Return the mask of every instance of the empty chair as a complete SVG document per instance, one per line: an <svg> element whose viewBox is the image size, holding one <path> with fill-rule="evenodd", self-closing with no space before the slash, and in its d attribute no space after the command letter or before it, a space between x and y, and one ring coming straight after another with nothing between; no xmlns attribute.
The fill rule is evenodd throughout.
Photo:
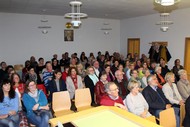
<svg viewBox="0 0 190 127"><path fill-rule="evenodd" d="M160 125L164 127L176 127L176 120L174 110L173 108L169 108L169 109L164 110L160 112L159 117L160 115Z"/></svg>
<svg viewBox="0 0 190 127"><path fill-rule="evenodd" d="M85 88L83 89L79 89L75 90L75 105L77 109L77 111L79 111L87 109L92 108L91 103L91 96L89 88Z"/></svg>
<svg viewBox="0 0 190 127"><path fill-rule="evenodd" d="M54 116L56 117L69 114L73 113L74 112L70 110L71 104L70 95L69 97L69 92L67 91L63 91L59 92L55 92L53 93L52 108L54 112Z"/></svg>

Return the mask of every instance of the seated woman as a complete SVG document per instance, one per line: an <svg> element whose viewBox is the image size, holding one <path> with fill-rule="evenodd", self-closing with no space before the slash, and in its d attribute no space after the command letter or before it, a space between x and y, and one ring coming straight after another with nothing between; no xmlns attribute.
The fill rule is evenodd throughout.
<svg viewBox="0 0 190 127"><path fill-rule="evenodd" d="M187 71L182 69L183 70L179 70L178 72L180 79L177 83L177 87L179 92L181 95L183 100L185 101L190 95L190 83L188 79L187 78Z"/></svg>
<svg viewBox="0 0 190 127"><path fill-rule="evenodd" d="M104 69L107 75L107 78L108 82L111 82L115 80L114 74L112 72L110 68L110 65L104 65Z"/></svg>
<svg viewBox="0 0 190 127"><path fill-rule="evenodd" d="M1 84L0 85L0 125L2 125L2 127L19 127L19 116L17 112L18 112L19 106L19 99L17 93L16 93L11 85L9 80L3 80Z"/></svg>
<svg viewBox="0 0 190 127"><path fill-rule="evenodd" d="M142 72L144 75L142 78L141 80L140 78L141 86L143 89L147 86L148 86L147 78L150 74L150 73L149 69L143 69Z"/></svg>
<svg viewBox="0 0 190 127"><path fill-rule="evenodd" d="M75 67L70 67L69 71L68 72L68 77L66 79L66 83L67 89L70 95L70 99L74 99L75 91L77 89L82 89L83 87L82 79L81 76L78 75L77 70Z"/></svg>
<svg viewBox="0 0 190 127"><path fill-rule="evenodd" d="M25 80L27 81L28 80L32 80L36 82L37 82L37 73L36 75L35 68L32 66L30 66L27 68L28 72L26 75Z"/></svg>
<svg viewBox="0 0 190 127"><path fill-rule="evenodd" d="M49 108L46 96L45 95L42 90L38 90L35 82L33 81L28 80L26 83L25 92L23 96L23 102L27 112L27 116L29 123L31 123L37 126L38 127L49 127L49 126L48 122L51 117L52 119L52 115L49 109Z"/></svg>
<svg viewBox="0 0 190 127"><path fill-rule="evenodd" d="M162 75L161 74L162 68L158 66L155 68L155 73L158 80L158 87L161 88L162 88L162 87L165 83L165 81Z"/></svg>
<svg viewBox="0 0 190 127"><path fill-rule="evenodd" d="M122 99L119 95L118 93L119 91L117 85L113 82L109 82L109 83L105 85L105 90L107 94L102 97L100 101L100 105L107 106L115 106L125 110L127 110L127 108L124 104Z"/></svg>
<svg viewBox="0 0 190 127"><path fill-rule="evenodd" d="M172 106L177 107L181 106L179 105L184 105L184 101L179 93L179 92L175 83L174 84L175 80L175 76L174 73L170 72L168 72L165 77L166 82L167 83L163 85L162 89L164 93L164 94L168 100L169 100L172 105Z"/></svg>
<svg viewBox="0 0 190 127"><path fill-rule="evenodd" d="M105 90L105 86L108 82L107 79L107 75L105 71L104 71L100 73L100 80L96 83L95 88L96 102L99 106L100 105L100 101L102 97L102 96L106 94Z"/></svg>
<svg viewBox="0 0 190 127"><path fill-rule="evenodd" d="M148 104L142 95L139 91L139 84L138 82L134 80L133 82L133 80L129 82L128 87L128 88L130 92L127 96L125 100L124 101L125 105L131 113L135 114L143 118L145 118L151 116L151 115L148 111L149 107Z"/></svg>
<svg viewBox="0 0 190 127"><path fill-rule="evenodd" d="M180 59L176 59L174 62L174 66L173 66L172 70L175 75L177 81L181 80L180 79L178 72L180 70L185 68L181 65L180 64Z"/></svg>
<svg viewBox="0 0 190 127"><path fill-rule="evenodd" d="M95 74L94 68L91 66L90 65L87 69L87 74L84 79L85 84L86 88L89 88L90 90L92 100L91 104L92 106L96 106L94 95L94 88L96 84L99 80L97 76Z"/></svg>
<svg viewBox="0 0 190 127"><path fill-rule="evenodd" d="M13 87L15 91L18 95L19 99L19 113L18 111L20 118L20 125L28 126L28 124L26 116L24 110L25 112L25 108L23 107L21 101L22 103L22 98L21 98L24 92L25 88L25 86L21 81L20 77L18 73L15 73L11 75L11 84Z"/></svg>
<svg viewBox="0 0 190 127"><path fill-rule="evenodd" d="M54 73L53 80L50 80L49 83L49 87L48 85L50 93L49 95L50 103L52 100L52 96L54 92L64 91L68 90L66 89L66 85L63 79L62 78L62 74L61 70L55 70Z"/></svg>
<svg viewBox="0 0 190 127"><path fill-rule="evenodd" d="M62 73L62 78L66 83L66 77L67 79L69 68L71 68L67 65L64 66L64 71Z"/></svg>

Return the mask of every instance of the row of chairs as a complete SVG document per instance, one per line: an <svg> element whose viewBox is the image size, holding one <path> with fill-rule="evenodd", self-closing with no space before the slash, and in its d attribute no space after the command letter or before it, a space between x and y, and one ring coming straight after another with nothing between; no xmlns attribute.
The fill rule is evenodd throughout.
<svg viewBox="0 0 190 127"><path fill-rule="evenodd" d="M74 111L70 110L71 106L71 102L70 98L69 93L68 91L60 91L62 92L57 92L53 93L52 107L54 114L55 118L56 117L69 114L74 113ZM77 111L80 111L85 110L91 108L92 108L91 103L91 97L89 88L85 88L83 89L79 89L75 90L75 99L73 100L77 109Z"/></svg>
<svg viewBox="0 0 190 127"><path fill-rule="evenodd" d="M173 108L169 108L169 109L164 110L160 112L159 117L161 118L157 119L159 122L161 126L166 127L176 127L176 120L174 110ZM181 105L183 106L180 106L180 127L183 127L182 124L183 121L185 116L185 105ZM147 118L146 119L151 121L155 123L156 123L156 119L155 116L151 116Z"/></svg>

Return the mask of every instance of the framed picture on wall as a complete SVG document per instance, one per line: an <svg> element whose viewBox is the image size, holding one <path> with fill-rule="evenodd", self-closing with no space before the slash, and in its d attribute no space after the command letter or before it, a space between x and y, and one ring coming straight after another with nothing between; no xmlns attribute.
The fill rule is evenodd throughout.
<svg viewBox="0 0 190 127"><path fill-rule="evenodd" d="M74 30L64 30L64 41L74 41Z"/></svg>

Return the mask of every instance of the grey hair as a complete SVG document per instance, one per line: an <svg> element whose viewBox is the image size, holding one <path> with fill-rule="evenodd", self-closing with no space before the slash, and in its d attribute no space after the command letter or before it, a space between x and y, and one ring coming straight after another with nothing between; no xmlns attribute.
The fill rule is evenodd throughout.
<svg viewBox="0 0 190 127"><path fill-rule="evenodd" d="M182 69L178 71L178 75L180 76L187 73L187 71L183 69Z"/></svg>
<svg viewBox="0 0 190 127"><path fill-rule="evenodd" d="M155 69L155 73L156 72L160 69L162 68L159 66L158 65Z"/></svg>
<svg viewBox="0 0 190 127"><path fill-rule="evenodd" d="M113 82L109 82L109 83L105 85L105 92L109 92L110 90L110 86L113 85L117 85Z"/></svg>
<svg viewBox="0 0 190 127"><path fill-rule="evenodd" d="M150 82L151 81L153 77L154 77L156 76L152 74L147 77L147 82Z"/></svg>

